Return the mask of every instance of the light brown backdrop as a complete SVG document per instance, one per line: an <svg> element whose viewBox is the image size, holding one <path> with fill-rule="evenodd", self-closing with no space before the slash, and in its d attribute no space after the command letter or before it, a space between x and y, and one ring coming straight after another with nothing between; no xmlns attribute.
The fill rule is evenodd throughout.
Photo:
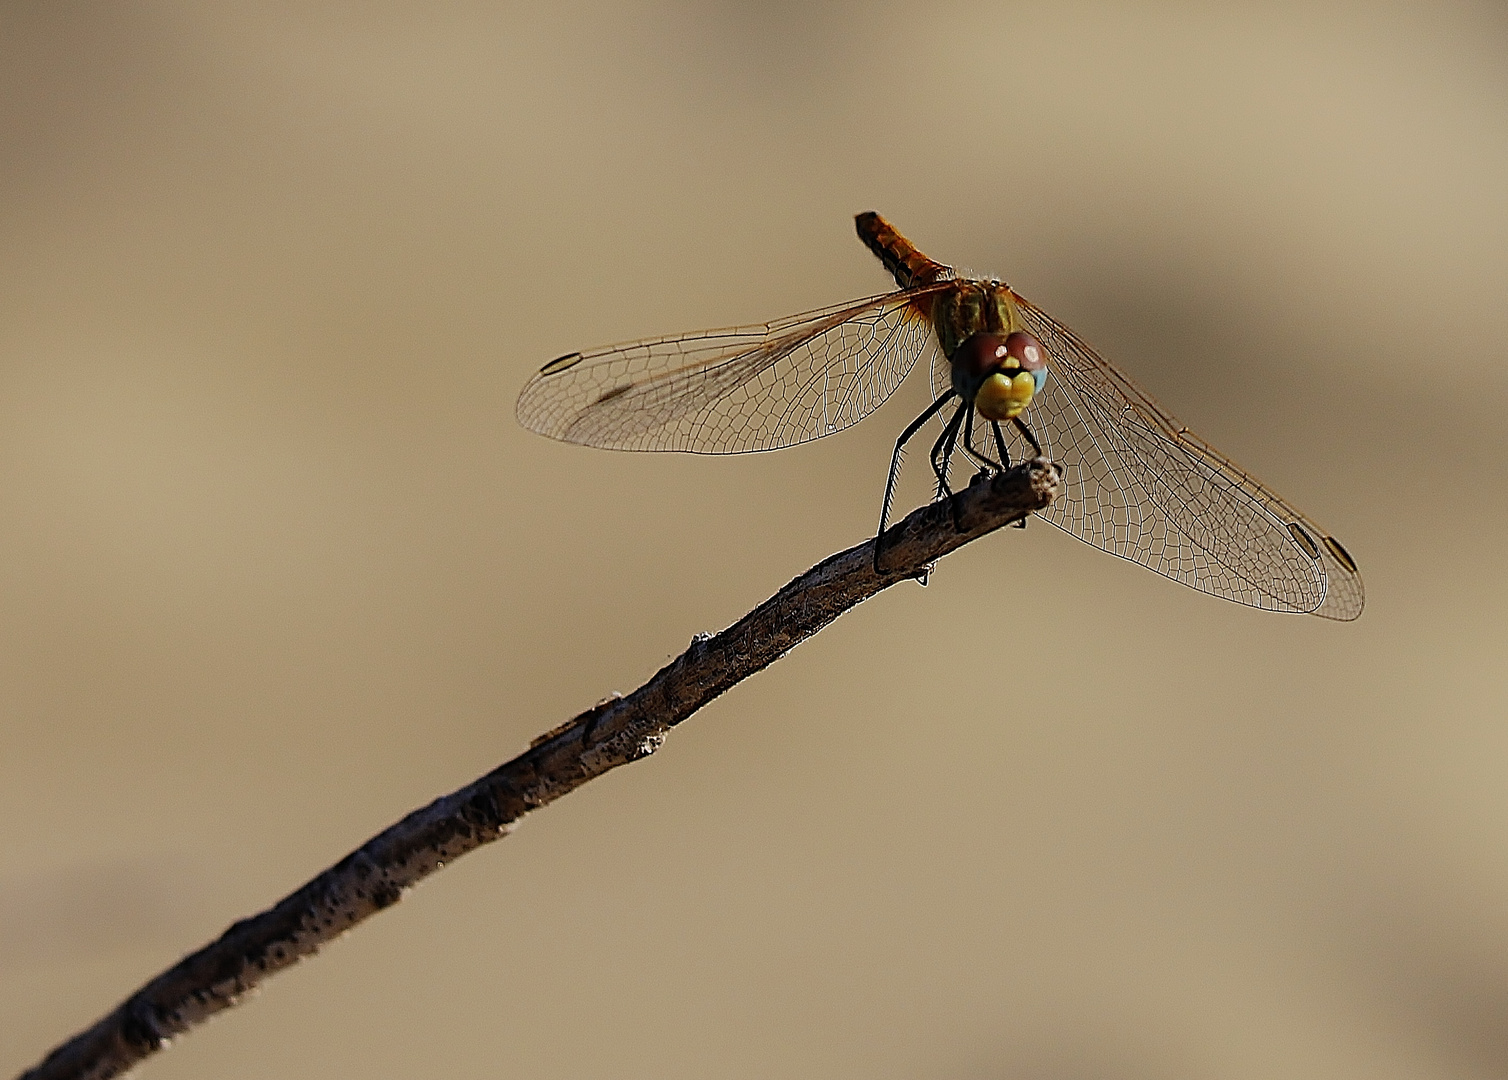
<svg viewBox="0 0 1508 1080"><path fill-rule="evenodd" d="M700 631L720 629L797 572L872 528L891 440L924 398L920 379L853 432L780 454L725 459L613 454L551 444L515 426L513 396L540 362L586 344L782 315L884 289L882 270L852 236L851 214L878 208L936 258L1001 274L1113 357L1187 421L1334 531L1362 562L1371 604L1356 625L1255 613L1189 592L1040 525L991 537L855 612L685 725L659 754L553 806L145 1067L144 1076L1175 1080L1508 1076L1508 579L1503 558L1508 250L1508 23L1497 3L1088 4L77 3L10 0L0 10L0 1075L15 1073L176 957L277 898L412 807L475 776L608 691L631 689Z"/></svg>

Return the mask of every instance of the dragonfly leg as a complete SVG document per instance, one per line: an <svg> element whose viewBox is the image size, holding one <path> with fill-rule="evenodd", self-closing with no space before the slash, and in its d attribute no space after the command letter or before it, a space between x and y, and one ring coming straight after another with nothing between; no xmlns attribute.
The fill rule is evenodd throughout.
<svg viewBox="0 0 1508 1080"><path fill-rule="evenodd" d="M883 573L880 565L881 541L886 528L894 494L894 489L899 473L904 446L926 421L939 412L955 393L950 390L937 399L908 426L897 441L886 485L879 526L874 546L873 568L876 574ZM936 468L935 459L936 446L934 449L934 468Z"/></svg>
<svg viewBox="0 0 1508 1080"><path fill-rule="evenodd" d="M1023 420L1019 416L1014 418L1013 422L1029 443L1038 457L1043 456L1042 449L1037 439Z"/></svg>
<svg viewBox="0 0 1508 1080"><path fill-rule="evenodd" d="M999 455L1002 468L1007 470L1010 466L1010 456L999 420L991 421L992 431Z"/></svg>
<svg viewBox="0 0 1508 1080"><path fill-rule="evenodd" d="M1013 419L1014 423L1032 447L1037 457L1042 457L1042 451L1039 442L1024 421L1019 416ZM1004 441L998 422L994 422L995 437L999 440L1004 456ZM1028 518L1024 517L1015 523L1016 527L1024 529L1027 525Z"/></svg>
<svg viewBox="0 0 1508 1080"><path fill-rule="evenodd" d="M967 402L961 401L957 409L934 446L931 453L932 464L938 480L938 490L937 499L947 498L951 500L953 493L947 481L950 462L956 447L960 428L960 422L972 413L972 406ZM956 505L950 502L950 507L956 532L962 530L962 526Z"/></svg>
<svg viewBox="0 0 1508 1080"><path fill-rule="evenodd" d="M939 501L951 495L951 487L948 481L952 451L952 445L949 441L949 432L954 433L955 438L960 416L959 409L955 409L954 415L946 422L942 433L934 443L929 456L937 483L933 501Z"/></svg>
<svg viewBox="0 0 1508 1080"><path fill-rule="evenodd" d="M971 409L965 425L965 431L963 444L966 452L971 458L981 466L981 473L986 475L991 472L1004 472L1004 467L1001 462L993 459L976 447L973 440L973 410Z"/></svg>

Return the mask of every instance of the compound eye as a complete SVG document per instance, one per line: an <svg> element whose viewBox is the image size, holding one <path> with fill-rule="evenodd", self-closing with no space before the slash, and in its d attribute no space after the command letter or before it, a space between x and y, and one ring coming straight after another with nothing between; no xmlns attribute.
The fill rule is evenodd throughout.
<svg viewBox="0 0 1508 1080"><path fill-rule="evenodd" d="M1006 366L1012 366L1012 362L1031 375L1034 381L1036 391L1040 392L1045 384L1047 375L1045 349L1035 337L1023 331L1016 331L1005 338Z"/></svg>
<svg viewBox="0 0 1508 1080"><path fill-rule="evenodd" d="M1031 335L1023 331L1016 331L1007 336L1004 343L1006 355L1015 360L1016 364L1012 365L1007 361L1004 366L1018 366L1025 371L1034 372L1046 370L1046 353L1039 341Z"/></svg>
<svg viewBox="0 0 1508 1080"><path fill-rule="evenodd" d="M981 332L972 335L959 346L952 358L955 368L960 368L973 380L981 379L1009 362L1006 351L1005 339L998 335Z"/></svg>

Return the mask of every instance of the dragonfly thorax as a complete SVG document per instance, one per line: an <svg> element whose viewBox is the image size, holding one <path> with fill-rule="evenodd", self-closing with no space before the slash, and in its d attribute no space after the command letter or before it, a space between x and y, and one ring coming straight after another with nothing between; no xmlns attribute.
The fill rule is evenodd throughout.
<svg viewBox="0 0 1508 1080"><path fill-rule="evenodd" d="M1014 297L1009 288L1001 282L965 279L954 282L949 288L932 299L930 314L944 355L951 360L960 346L975 334L988 333L1004 336L1023 328Z"/></svg>

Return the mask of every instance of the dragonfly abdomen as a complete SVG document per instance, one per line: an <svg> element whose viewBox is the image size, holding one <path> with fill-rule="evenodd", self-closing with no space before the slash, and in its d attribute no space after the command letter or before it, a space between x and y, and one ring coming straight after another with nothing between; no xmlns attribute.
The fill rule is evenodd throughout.
<svg viewBox="0 0 1508 1080"><path fill-rule="evenodd" d="M881 261L902 289L937 281L951 272L951 268L928 258L881 216L872 211L858 214L855 219L857 232L860 238Z"/></svg>

